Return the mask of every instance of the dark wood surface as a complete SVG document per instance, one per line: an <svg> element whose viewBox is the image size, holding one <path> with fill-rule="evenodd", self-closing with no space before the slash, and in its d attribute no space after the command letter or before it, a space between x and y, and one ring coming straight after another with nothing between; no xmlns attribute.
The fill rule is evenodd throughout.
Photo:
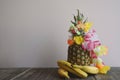
<svg viewBox="0 0 120 80"><path fill-rule="evenodd" d="M61 79L57 73L57 68L0 68L0 80L68 80L66 79L62 78ZM100 74L94 75L89 75L88 78L83 79L78 77L71 74L69 74L71 78L70 80L120 80L120 68L118 67L112 67L110 71L109 70L108 74L104 75Z"/></svg>

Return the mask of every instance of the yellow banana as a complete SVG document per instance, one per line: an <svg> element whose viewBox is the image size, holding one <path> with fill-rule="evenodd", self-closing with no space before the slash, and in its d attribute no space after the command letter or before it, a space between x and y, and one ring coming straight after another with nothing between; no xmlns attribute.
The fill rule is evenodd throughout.
<svg viewBox="0 0 120 80"><path fill-rule="evenodd" d="M91 66L82 66L76 65L72 65L73 67L82 69L84 71L91 74L98 74L99 73L99 69L97 67Z"/></svg>
<svg viewBox="0 0 120 80"><path fill-rule="evenodd" d="M84 71L91 74L98 74L99 73L99 69L97 67L91 66L83 66L82 69Z"/></svg>
<svg viewBox="0 0 120 80"><path fill-rule="evenodd" d="M62 77L69 79L70 78L67 71L61 68L58 69L58 74Z"/></svg>
<svg viewBox="0 0 120 80"><path fill-rule="evenodd" d="M88 74L80 69L79 68L75 68L70 65L72 64L64 60L59 60L57 63L59 64L57 65L64 69L80 77L85 78L89 75Z"/></svg>

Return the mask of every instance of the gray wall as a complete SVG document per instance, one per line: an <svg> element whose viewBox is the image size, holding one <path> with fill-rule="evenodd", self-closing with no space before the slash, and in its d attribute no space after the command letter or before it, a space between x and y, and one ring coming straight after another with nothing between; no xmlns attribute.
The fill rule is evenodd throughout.
<svg viewBox="0 0 120 80"><path fill-rule="evenodd" d="M120 51L119 47L120 43L119 31L120 27L119 20L120 22L120 0L0 0L0 67L53 67L57 66L55 61L62 59L66 60L67 58L67 48L68 46L66 42L68 38L69 33L67 32L69 28L70 24L70 20L74 19L73 18L72 14L76 14L76 9L78 9L86 15L90 21L94 23L94 28L96 29L97 33L103 44L107 45L109 49L109 54L106 56L102 57L106 65L116 66L120 66L119 59L120 61Z"/></svg>

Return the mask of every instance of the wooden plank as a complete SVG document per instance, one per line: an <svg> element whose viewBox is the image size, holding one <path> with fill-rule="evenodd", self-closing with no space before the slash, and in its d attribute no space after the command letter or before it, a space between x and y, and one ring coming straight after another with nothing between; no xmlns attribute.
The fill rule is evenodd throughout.
<svg viewBox="0 0 120 80"><path fill-rule="evenodd" d="M24 74L20 76L13 80L67 80L63 78L60 78L57 72L57 68L35 68L30 70ZM71 78L70 80L95 80L93 76L89 76L88 78L83 79L76 76L74 76L70 74Z"/></svg>
<svg viewBox="0 0 120 80"><path fill-rule="evenodd" d="M119 80L120 78L120 68L114 67L112 67L110 71L106 74L105 75L101 74L99 74L95 76L96 80Z"/></svg>
<svg viewBox="0 0 120 80"><path fill-rule="evenodd" d="M33 69L32 69L27 72L21 76L20 76L13 80L62 80L60 79L59 78L57 74L57 69L53 68L35 68Z"/></svg>
<svg viewBox="0 0 120 80"><path fill-rule="evenodd" d="M0 80L9 80L19 74L25 71L27 69L25 68L0 68Z"/></svg>

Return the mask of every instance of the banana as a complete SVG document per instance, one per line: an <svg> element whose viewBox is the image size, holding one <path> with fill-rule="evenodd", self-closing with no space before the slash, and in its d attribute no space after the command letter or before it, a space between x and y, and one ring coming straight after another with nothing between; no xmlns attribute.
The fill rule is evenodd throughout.
<svg viewBox="0 0 120 80"><path fill-rule="evenodd" d="M67 71L61 68L58 69L58 74L62 77L69 79L70 78Z"/></svg>
<svg viewBox="0 0 120 80"><path fill-rule="evenodd" d="M79 68L75 68L70 65L72 64L64 60L59 60L60 61L57 61L59 67L60 65L60 68L62 68L68 71L69 72L70 72L80 77L85 78L89 75L88 74L80 69Z"/></svg>
<svg viewBox="0 0 120 80"><path fill-rule="evenodd" d="M99 69L97 67L91 66L82 66L76 65L72 65L73 67L78 68L79 68L84 71L91 74L98 74L99 73Z"/></svg>
<svg viewBox="0 0 120 80"><path fill-rule="evenodd" d="M84 71L91 74L98 74L99 73L99 69L97 67L91 66L83 66L82 69Z"/></svg>

